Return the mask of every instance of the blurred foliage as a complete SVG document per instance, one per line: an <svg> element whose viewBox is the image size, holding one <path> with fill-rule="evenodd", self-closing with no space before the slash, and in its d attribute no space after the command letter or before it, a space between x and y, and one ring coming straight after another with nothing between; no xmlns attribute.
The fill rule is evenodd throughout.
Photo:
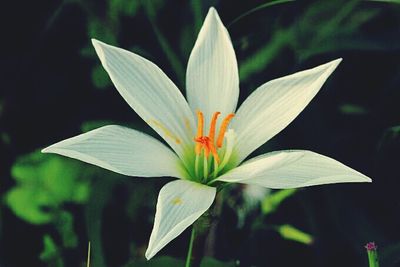
<svg viewBox="0 0 400 267"><path fill-rule="evenodd" d="M184 260L181 260L177 259L167 256L160 256L162 257L157 257L149 261L143 260L139 260L133 263L128 264L123 267L163 267L170 266L179 267L183 267L185 264ZM200 263L200 267L235 267L236 265L235 263L231 262L222 262L215 259L209 257L205 257Z"/></svg>
<svg viewBox="0 0 400 267"><path fill-rule="evenodd" d="M398 244L392 244L385 247L384 248L378 247L379 251L379 259L383 267L392 267L399 266L400 262L400 252L399 254L400 248L400 243L396 243Z"/></svg>
<svg viewBox="0 0 400 267"><path fill-rule="evenodd" d="M44 246L43 250L40 255L40 259L44 262L48 264L49 266L58 267L62 267L65 265L64 264L61 257L59 249L53 240L50 235L45 235L43 238L43 242Z"/></svg>
<svg viewBox="0 0 400 267"><path fill-rule="evenodd" d="M385 130L378 144L378 149L380 149L385 145L389 145L398 140L399 140L400 134L400 126L394 126Z"/></svg>
<svg viewBox="0 0 400 267"><path fill-rule="evenodd" d="M84 122L81 126L81 131L85 133L86 132L88 132L97 128L99 128L104 126L114 124L110 121L106 121L107 120L103 121L90 121Z"/></svg>
<svg viewBox="0 0 400 267"><path fill-rule="evenodd" d="M157 63L180 88L184 90L185 65L209 5L215 5L230 33L237 53L242 87L246 94L266 78L289 72L326 58L346 57L343 70L337 72L337 93L327 90L325 97L333 100L312 106L316 111L308 123L303 120L286 130L287 138L272 139L272 146L294 145L301 147L311 147L343 159L350 165L374 175L373 189L330 187L326 189L259 191L242 186L226 188L222 222L218 227L216 256L228 262L205 257L201 265L205 267L235 267L233 260L240 260L242 266L289 266L290 258L281 256L294 255L305 261L307 266L336 266L337 254L349 259L349 266L366 266L362 244L368 236L383 240L380 255L382 266L399 266L400 247L395 229L398 225L398 183L393 181L398 172L392 165L397 164L400 134L398 102L400 98L398 68L387 69L385 65L396 66L399 52L400 1L262 1L241 1L193 0L182 2L155 0L144 1L124 0L66 0L44 4L37 3L25 13L18 5L18 18L26 18L24 29L14 31L23 37L24 46L8 53L13 57L3 61L5 78L10 70L24 77L3 85L0 94L0 156L6 156L2 171L3 202L18 218L11 217L0 209L0 237L5 240L0 252L0 266L11 266L24 260L19 255L12 259L9 247L33 254L26 260L39 259L48 266L80 266L87 259L83 256L88 240L92 242L91 267L122 266L183 266L187 239L185 233L161 252L175 257L160 256L146 262L143 257L154 217L154 209L158 191L167 180L149 179L140 182L54 155L27 152L52 143L55 138L88 131L115 122L141 130L144 126L141 120L126 114L129 107L121 108L108 75L102 67L90 42L91 37L130 50ZM325 130L316 131L314 127L318 122ZM19 233L26 242L14 241ZM378 60L382 57L394 61L386 63ZM33 233L27 234L19 229L28 229ZM326 114L325 105L333 111Z"/></svg>
<svg viewBox="0 0 400 267"><path fill-rule="evenodd" d="M44 154L39 151L30 154L22 156L16 161L11 170L11 173L16 182L15 186L9 190L5 197L6 203L13 212L22 219L33 224L43 224L52 223L60 236L61 242L60 249L56 244L50 235L46 234L43 239L44 245L44 249L40 256L41 260L48 263L51 266L64 266L62 256L61 249L76 248L78 244L78 238L74 228L74 216L70 213L62 208L67 203L71 203L82 204L86 202L89 196L89 180L86 179L92 175L78 162L57 156Z"/></svg>
<svg viewBox="0 0 400 267"><path fill-rule="evenodd" d="M62 220L61 224L70 223L71 218L66 218L64 213L60 213L62 206L65 202L83 203L88 199L89 191L89 184L87 180L82 179L84 175L84 170L81 164L75 161L52 155L47 155L37 151L30 154L20 157L15 163L12 168L11 173L16 182L16 186L11 189L5 196L6 203L12 209L16 215L29 222L35 224L41 224Z"/></svg>
<svg viewBox="0 0 400 267"><path fill-rule="evenodd" d="M276 227L278 228L277 229L277 230L281 236L285 239L295 241L304 244L308 245L312 244L313 240L312 236L298 229L291 225L287 224Z"/></svg>
<svg viewBox="0 0 400 267"><path fill-rule="evenodd" d="M160 257L156 257L150 261L144 260L139 260L135 262L128 264L123 267L156 267L171 266L175 266L179 267L180 266L184 267L184 261L182 260L167 256L162 256Z"/></svg>
<svg viewBox="0 0 400 267"><path fill-rule="evenodd" d="M285 28L281 28L271 33L271 39L263 46L239 64L241 80L246 80L252 75L265 69L278 54L285 49L289 49L294 52L296 57L303 61L315 55L320 54L327 53L334 50L351 48L364 49L372 47L379 47L375 40L361 39L357 32L363 25L379 14L379 10L359 8L362 3L358 0L352 0L350 1L323 1L317 2L304 11L301 17L291 25ZM292 3L283 1L287 5Z"/></svg>
<svg viewBox="0 0 400 267"><path fill-rule="evenodd" d="M282 190L279 190L269 195L262 201L261 206L262 214L267 215L274 212L279 206L282 202L293 195L297 192L297 189L286 189Z"/></svg>
<svg viewBox="0 0 400 267"><path fill-rule="evenodd" d="M344 104L339 107L340 112L345 113L343 114L356 115L365 115L368 111L363 107L358 105L350 104Z"/></svg>

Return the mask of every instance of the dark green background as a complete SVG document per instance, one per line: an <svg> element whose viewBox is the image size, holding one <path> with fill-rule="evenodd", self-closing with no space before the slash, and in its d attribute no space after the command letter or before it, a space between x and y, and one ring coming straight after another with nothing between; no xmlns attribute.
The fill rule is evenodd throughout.
<svg viewBox="0 0 400 267"><path fill-rule="evenodd" d="M125 177L81 163L51 155L42 156L35 151L55 142L107 123L117 123L154 134L129 107L113 87L99 63L90 44L90 38L95 38L133 51L149 59L161 67L184 93L184 74L189 54L209 6L215 6L228 29L238 58L241 80L240 102L263 82L342 57L343 61L316 97L294 122L255 153L291 148L311 150L333 157L373 178L373 184L329 185L303 189L282 203L274 213L265 215L258 208L246 214L244 224L238 227L237 207L243 207L240 186L228 189L217 233L215 256L219 261L228 262L239 260L242 266L368 266L364 245L369 241L377 242L383 267L400 266L400 171L400 4L395 1L297 1L262 8L234 21L246 12L268 2L262 1L174 1L82 0L44 1L5 1L1 6L0 104L0 266L85 266L88 240L92 241L92 267L121 266L133 261L129 266L175 266L180 263L168 258L155 259L148 265L142 262L152 225L158 189L169 179L146 179ZM314 242L310 245L283 239L270 225L290 224L312 235ZM184 259L189 234L185 232L158 254ZM9 192L20 186L26 190L10 203ZM44 254L43 236L53 241Z"/></svg>

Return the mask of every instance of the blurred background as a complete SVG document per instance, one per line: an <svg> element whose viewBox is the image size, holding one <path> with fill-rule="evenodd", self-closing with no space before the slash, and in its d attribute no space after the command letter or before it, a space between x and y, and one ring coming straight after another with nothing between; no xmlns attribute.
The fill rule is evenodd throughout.
<svg viewBox="0 0 400 267"><path fill-rule="evenodd" d="M241 84L240 102L263 82L342 57L343 61L305 111L281 133L253 154L288 148L312 150L334 158L371 177L373 184L344 184L313 187L297 190L268 190L232 185L225 189L220 218L213 232L216 241L203 266L368 266L364 245L369 241L377 242L382 267L400 266L400 170L400 5L398 1L279 1L273 5L270 1L178 0L43 0L38 1L5 1L1 7L0 98L0 262L1 267L40 266L85 266L89 240L91 244L92 267L183 266L190 233L185 232L160 252L154 260L146 262L143 256L152 227L158 190L170 179L146 179L126 177L70 159L39 153L41 149L55 142L110 123L124 125L157 136L130 108L114 88L96 56L89 39L93 38L134 51L154 62L184 91L186 63L209 6L215 6L228 29L238 58Z"/></svg>

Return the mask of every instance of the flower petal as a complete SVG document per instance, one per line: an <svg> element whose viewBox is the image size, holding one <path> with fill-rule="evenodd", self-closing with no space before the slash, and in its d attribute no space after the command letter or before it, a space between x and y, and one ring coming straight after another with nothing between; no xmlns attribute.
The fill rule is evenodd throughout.
<svg viewBox="0 0 400 267"><path fill-rule="evenodd" d="M156 210L155 220L148 247L145 255L147 259L151 258L166 245L180 234L200 217L204 212L208 210L214 200L216 192L215 188L188 181L178 180L166 184L161 190L159 194Z"/></svg>
<svg viewBox="0 0 400 267"><path fill-rule="evenodd" d="M93 44L98 55L105 69L119 92L127 102L136 112L140 116L176 151L179 156L183 156L185 147L182 144L192 144L192 139L194 135L194 118L186 101L181 93L172 81L153 63L129 51L114 47L93 39Z"/></svg>
<svg viewBox="0 0 400 267"><path fill-rule="evenodd" d="M170 176L182 178L186 175L180 165L180 161L176 154L163 144L154 138L143 133L124 127L113 125L99 128L83 134L61 141L42 150L45 153L54 153L83 161L122 174L130 176L151 177Z"/></svg>
<svg viewBox="0 0 400 267"><path fill-rule="evenodd" d="M331 158L310 151L300 150L289 150L285 151L277 151L261 155L246 162L240 166L219 177L217 181L234 182L260 185L269 188L275 189L294 188L326 184L356 182L371 182L370 178Z"/></svg>
<svg viewBox="0 0 400 267"><path fill-rule="evenodd" d="M282 130L297 117L299 113L303 110L317 93L325 81L341 61L341 59L337 59L323 65L270 81L261 86L245 100L237 112L236 116L232 122L231 127L236 130L237 135L236 152L238 156L238 163L244 159L252 152L270 139Z"/></svg>
<svg viewBox="0 0 400 267"><path fill-rule="evenodd" d="M210 8L189 59L186 76L187 96L189 104L193 111L200 110L204 113L205 119L205 125L209 125L213 112L220 111L223 117L235 111L238 99L239 91L239 83L237 62L234 50L227 30L222 23L215 8Z"/></svg>

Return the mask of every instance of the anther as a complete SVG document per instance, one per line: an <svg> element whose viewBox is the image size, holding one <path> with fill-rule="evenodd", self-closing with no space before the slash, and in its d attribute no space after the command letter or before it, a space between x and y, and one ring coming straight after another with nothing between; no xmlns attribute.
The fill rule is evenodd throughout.
<svg viewBox="0 0 400 267"><path fill-rule="evenodd" d="M224 119L220 127L219 134L217 140L217 147L220 148L222 147L224 136L230 121L234 116L234 114L233 113L229 113Z"/></svg>
<svg viewBox="0 0 400 267"><path fill-rule="evenodd" d="M209 133L209 137L211 142L214 143L215 132L216 128L216 124L218 117L220 114L220 112L215 112L213 115L211 122Z"/></svg>
<svg viewBox="0 0 400 267"><path fill-rule="evenodd" d="M199 139L203 137L204 117L203 114L201 111L197 111L198 125L197 130L197 134L195 139L196 143L195 150L196 155L199 155L201 152L202 143Z"/></svg>

